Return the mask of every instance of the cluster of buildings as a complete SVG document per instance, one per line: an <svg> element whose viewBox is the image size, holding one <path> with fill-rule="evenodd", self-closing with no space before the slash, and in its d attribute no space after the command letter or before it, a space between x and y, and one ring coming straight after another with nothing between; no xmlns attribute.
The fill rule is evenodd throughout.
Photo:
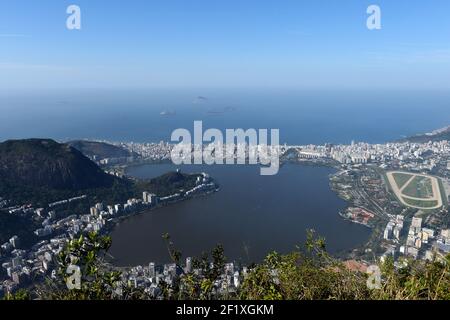
<svg viewBox="0 0 450 320"><path fill-rule="evenodd" d="M6 273L6 278L0 284L0 292L11 292L18 288L27 286L32 282L48 276L54 277L56 273L54 261L54 257L63 249L67 242L74 238L81 233L94 232L102 232L104 228L107 224L112 222L114 217L119 215L130 214L151 205L140 200L130 199L126 204L122 205L109 206L103 209L103 203L98 203L90 209L90 214L80 215L71 215L62 219L55 220L55 210L49 211L41 209L37 211L42 219L42 228L35 229L34 234L41 240L28 250L19 250L19 241L17 236L12 237L9 242L2 245L1 250L0 260L2 268Z"/></svg>
<svg viewBox="0 0 450 320"><path fill-rule="evenodd" d="M395 245L391 245L384 256L391 255L395 258L402 256L410 257L414 259L432 260L435 258L439 258L450 253L450 229L437 230L424 227L422 218L418 217L413 217L409 228L407 234L403 235L402 231L404 224L404 218L402 215L392 216L388 223L384 232L384 239L395 243Z"/></svg>
<svg viewBox="0 0 450 320"><path fill-rule="evenodd" d="M391 168L421 172L426 171L445 177L449 177L450 163L450 142L444 141L421 143L401 142L382 144L357 143L353 142L349 145L309 145L287 147L296 149L299 159L332 159L344 165L354 165L355 170L351 170L352 173L356 172L359 164L373 163L384 169ZM386 216L389 220L384 229L383 236L387 250L384 255L407 256L416 259L426 259L431 260L434 255L444 255L450 253L450 247L448 239L448 229L438 230L422 227L422 219L417 217L413 218L409 230L404 231L405 219L403 215L391 215L389 199L385 196L384 192L370 189L370 181L364 181L364 176L357 175L365 189L361 192L362 185L352 184L344 185L342 181L352 181L350 173L348 179L342 176L348 172L344 170L332 177L332 182L338 183L338 191L345 196L346 200L350 200L360 205L367 203L371 203L371 211L381 216ZM359 223L364 223L366 219L370 220L370 216L365 213L363 209L352 207L347 209L342 215L347 218ZM447 194L450 189L447 181L443 178L443 187ZM383 201L375 201L378 193ZM381 181L378 186L373 187L381 187ZM358 203L363 198L363 203ZM366 192L370 195L368 199Z"/></svg>
<svg viewBox="0 0 450 320"><path fill-rule="evenodd" d="M432 170L440 160L440 156L447 157L450 155L450 143L444 139L444 141L423 143L416 143L404 142L381 144L357 143L353 142L349 145L329 145L331 144L322 145L290 146L286 149L296 149L300 158L314 159L323 158L331 158L342 164L354 164L377 163L387 166L394 161L399 168L418 170ZM431 153L433 157L427 157Z"/></svg>
<svg viewBox="0 0 450 320"><path fill-rule="evenodd" d="M341 213L341 215L345 218L357 223L369 226L370 222L375 216L375 214L366 209L358 207L349 207L351 208L347 208L345 212Z"/></svg>
<svg viewBox="0 0 450 320"><path fill-rule="evenodd" d="M238 150L245 150L245 154L248 156L255 154L262 158L266 155L269 158L275 148L282 154L289 150L297 150L298 157L302 159L332 159L342 164L356 164L377 163L383 166L389 166L392 162L399 168L415 170L432 170L440 160L440 156L448 157L450 154L450 143L444 139L444 141L424 143L398 142L383 144L356 143L353 141L350 145L336 144L314 145L303 145L264 146L262 145L250 146L246 143L241 145L237 144L232 146L234 151L233 157L237 157ZM170 160L172 150L174 145L170 143L162 141L158 143L114 142L107 142L109 143L118 146L136 154L140 157L147 160L159 161ZM231 155L228 154L230 149L226 144L222 144L217 147L223 150L222 154L224 158ZM434 156L428 157L430 153ZM267 159L261 159L262 162Z"/></svg>
<svg viewBox="0 0 450 320"><path fill-rule="evenodd" d="M382 245L387 249L382 258L394 255L396 262L398 257L410 257L414 259L431 260L435 257L442 257L450 252L449 229L434 227L434 229L423 227L421 218L415 217L407 221L403 214L398 214L401 206L394 205L386 193L380 180L364 176L371 171L358 165L369 163L374 164L383 169L401 169L406 171L427 172L442 177L444 192L448 195L450 191L449 182L444 178L450 176L450 143L444 139L443 141L422 143L400 142L381 144L357 143L353 142L349 145L310 145L285 147L296 150L300 161L304 159L318 161L326 159L331 159L352 169L348 170L342 170L331 177L331 186L345 199L352 202L353 206L346 209L341 215L357 223L367 224L374 216L367 213L363 206L368 206L368 212L380 217L387 217L388 221L382 233L383 239ZM410 229L405 229L405 224L411 222ZM366 174L359 174L363 170Z"/></svg>
<svg viewBox="0 0 450 320"><path fill-rule="evenodd" d="M442 250L441 251L446 253L450 253L450 229L445 229L440 231L442 232L437 237L435 244L438 250Z"/></svg>
<svg viewBox="0 0 450 320"><path fill-rule="evenodd" d="M211 150L215 150L212 156L216 159L220 159L222 154L222 159L231 158L234 160L242 158L240 154L244 154L244 158L248 160L249 158L254 159L262 163L268 163L274 153L280 150L285 151L288 146L255 145L249 145L248 143L226 144L220 142L210 147ZM125 149L138 155L143 159L157 162L162 161L171 160L171 154L175 144L162 141L158 143L147 143L125 142L116 143L114 142L107 142L109 143ZM195 156L197 154L201 157L209 145L205 144L200 148L192 144L191 146L192 154L188 156ZM103 164L112 164L110 163L100 163Z"/></svg>
<svg viewBox="0 0 450 320"><path fill-rule="evenodd" d="M45 209L43 208L38 208L36 209L29 204L18 206L18 205L10 207L6 207L7 202L9 201L4 200L5 206L0 208L6 211L10 214L15 214L19 215L28 214L34 214L38 216L39 217L44 217ZM67 199L62 200L51 203L48 204L48 208L54 208L58 206L64 205L85 199L86 199L87 195L82 195L80 196L74 197ZM51 211L49 213L51 216Z"/></svg>
<svg viewBox="0 0 450 320"><path fill-rule="evenodd" d="M18 206L8 207L3 210L7 211L10 214L18 214L16 215L25 214L30 214L35 213L35 209L29 204L25 205Z"/></svg>
<svg viewBox="0 0 450 320"><path fill-rule="evenodd" d="M433 240L435 236L435 230L423 227L422 224L422 218L413 217L408 233L406 241L406 244L400 247L400 253L418 259L420 251L425 251L425 255L421 255L426 259L432 260L433 254L433 249L431 245Z"/></svg>
<svg viewBox="0 0 450 320"><path fill-rule="evenodd" d="M87 196L86 195L82 195L82 196L75 197L64 200L59 201L52 203L51 203L48 205L50 208L69 203L73 203L72 202L81 200L86 199Z"/></svg>
<svg viewBox="0 0 450 320"><path fill-rule="evenodd" d="M94 232L107 232L107 226L113 226L116 217L129 215L153 208L171 201L189 197L201 192L216 190L216 185L207 174L202 174L197 181L196 186L174 199L170 197L160 197L148 192L143 192L142 199L128 199L126 203L110 205L105 205L101 203L97 203L91 208L89 213L80 215L71 215L61 219L56 219L55 205L51 207L35 209L29 206L23 206L7 211L2 214L18 214L18 208L22 214L34 213L36 219L40 219L42 227L35 230L34 234L39 238L39 242L27 250L20 249L20 240L16 235L0 246L0 297L7 292L12 292L21 287L25 287L35 281L43 280L46 276L55 277L56 273L55 256L63 249L67 242L83 233Z"/></svg>
<svg viewBox="0 0 450 320"><path fill-rule="evenodd" d="M127 271L122 274L122 282L133 288L139 288L143 290L153 298L158 298L161 293L160 286L163 282L170 286L174 285L175 281L188 274L192 273L200 277L202 276L202 271L193 267L193 258L187 257L184 266L179 265L172 263L162 265L158 265L153 262L149 263L148 266L136 266ZM220 275L213 285L217 293L231 293L237 290L248 271L246 267L242 267L237 266L233 263L226 263ZM211 263L210 268L214 267Z"/></svg>
<svg viewBox="0 0 450 320"><path fill-rule="evenodd" d="M110 143L127 150L138 155L144 159L158 161L171 160L171 150L173 149L173 145L169 143L162 141L158 143L142 143L130 142Z"/></svg>
<svg viewBox="0 0 450 320"><path fill-rule="evenodd" d="M387 225L385 229L383 234L383 238L386 240L390 240L395 239L396 241L400 241L400 237L402 230L404 226L404 217L405 216L401 215L390 216L390 220Z"/></svg>
<svg viewBox="0 0 450 320"><path fill-rule="evenodd" d="M130 156L131 157L123 157L107 158L101 159L97 161L95 155L93 159L93 160L99 164L100 165L114 165L126 163L131 163L135 160L134 157Z"/></svg>

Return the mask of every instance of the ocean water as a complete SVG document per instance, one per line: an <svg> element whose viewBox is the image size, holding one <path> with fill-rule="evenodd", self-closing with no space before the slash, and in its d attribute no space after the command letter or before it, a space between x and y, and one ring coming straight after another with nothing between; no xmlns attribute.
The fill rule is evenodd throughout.
<svg viewBox="0 0 450 320"><path fill-rule="evenodd" d="M16 138L45 137L62 140L83 138L145 142L169 141L173 130L179 128L193 129L193 121L202 120L205 128L231 128L280 129L280 143L296 144L349 143L353 140L377 143L395 140L413 134L427 132L450 124L450 92L394 92L384 91L366 92L340 91L248 90L215 89L179 90L84 90L29 93L0 93L0 140ZM200 95L207 99L197 99ZM168 115L161 115L165 110Z"/></svg>

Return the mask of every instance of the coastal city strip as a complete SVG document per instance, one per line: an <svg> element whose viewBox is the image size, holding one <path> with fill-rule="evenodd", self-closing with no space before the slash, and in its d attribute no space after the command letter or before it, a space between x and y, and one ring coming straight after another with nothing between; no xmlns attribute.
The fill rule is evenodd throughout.
<svg viewBox="0 0 450 320"><path fill-rule="evenodd" d="M282 161L303 164L310 164L333 167L338 171L330 176L330 186L342 198L347 201L348 207L339 214L346 219L374 229L373 235L365 247L353 253L347 263L359 270L365 270L375 255L379 258L393 257L397 266L403 265L408 258L429 260L442 257L450 251L450 230L444 227L448 225L448 197L450 189L450 143L445 141L421 143L402 142L379 144L360 143L293 146L284 145L279 147ZM8 208L8 199L0 198L1 211L14 215L32 214L42 220L42 227L34 231L35 235L42 239L28 250L21 250L19 236L14 236L1 246L0 260L7 275L0 287L0 293L8 292L29 285L32 279L43 279L48 276L57 277L54 258L70 240L85 232L107 233L118 219L191 197L217 191L216 185L204 174L193 189L163 197L145 191L140 199L131 199L121 204L104 204L99 202L84 215L72 215L60 220L55 219L55 213L60 206L83 200L85 195L50 203L44 208L33 208L26 205ZM167 142L153 143L118 142L96 141L116 146L128 151L134 156L102 158L91 156L91 160L102 166L107 173L117 176L125 176L128 165L169 162L173 145ZM123 270L123 282L142 288L155 298L161 292L158 284L162 281L170 285L181 273L193 271L192 258L188 257L182 270L174 263L159 265L152 262L145 266L131 266ZM217 286L228 292L238 289L248 267L229 262L226 266ZM418 175L432 181L432 195L428 198L405 196L417 202L405 202L403 191ZM412 174L403 189L399 188L394 178L394 173L408 173ZM420 207L421 201L437 201L436 206Z"/></svg>

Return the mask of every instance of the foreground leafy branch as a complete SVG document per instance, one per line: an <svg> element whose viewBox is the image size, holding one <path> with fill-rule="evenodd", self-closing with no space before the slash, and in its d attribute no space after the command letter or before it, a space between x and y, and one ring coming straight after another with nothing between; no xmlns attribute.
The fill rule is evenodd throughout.
<svg viewBox="0 0 450 320"><path fill-rule="evenodd" d="M170 256L179 269L183 271L173 284L169 285L163 281L159 283L160 294L152 297L142 289L135 288L124 281L123 275L105 262L105 254L111 245L111 239L94 233L72 240L57 257L58 274L56 279L50 279L43 285L37 288L36 293L40 299L68 300L151 299L195 300L222 299L263 300L372 300L415 300L419 299L436 300L450 300L450 256L440 260L431 262L415 261L408 261L402 269L395 268L391 258L379 264L381 272L381 281L379 289L370 289L367 284L368 274L350 270L341 262L327 253L324 239L316 236L313 231L308 231L306 244L290 254L284 255L274 252L270 253L263 262L250 268L244 276L241 284L236 291L228 292L220 289L217 284L223 273L226 260L223 247L218 246L211 252L193 260L193 270L184 270L180 264L182 253L176 250L168 235L164 236ZM71 281L71 275L66 272L71 265L80 266L81 280L79 288L70 290L66 284ZM31 296L24 292L19 292L14 295L8 295L7 299L27 299Z"/></svg>

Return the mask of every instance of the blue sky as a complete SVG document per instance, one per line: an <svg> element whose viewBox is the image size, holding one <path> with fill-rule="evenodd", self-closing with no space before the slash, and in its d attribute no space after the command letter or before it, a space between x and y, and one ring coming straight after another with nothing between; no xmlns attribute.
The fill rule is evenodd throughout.
<svg viewBox="0 0 450 320"><path fill-rule="evenodd" d="M351 88L450 89L450 0L391 0L387 1L343 0L133 0L126 1L86 0L0 0L0 86L3 90L71 88L210 87L265 87L306 89L313 88ZM79 5L82 13L82 31L66 30L66 8L71 4ZM380 5L382 12L382 30L371 31L366 28L366 8L372 4Z"/></svg>

